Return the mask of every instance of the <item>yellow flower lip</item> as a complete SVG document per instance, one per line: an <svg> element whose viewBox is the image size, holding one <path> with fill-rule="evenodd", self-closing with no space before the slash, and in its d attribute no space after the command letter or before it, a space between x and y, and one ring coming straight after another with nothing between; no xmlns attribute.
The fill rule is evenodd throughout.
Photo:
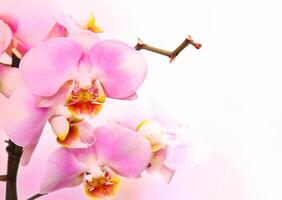
<svg viewBox="0 0 282 200"><path fill-rule="evenodd" d="M85 29L89 30L95 33L100 33L104 31L98 26L96 26L96 20L93 13L91 11L90 17L85 26Z"/></svg>
<svg viewBox="0 0 282 200"><path fill-rule="evenodd" d="M105 197L114 196L116 193L118 189L118 185L120 181L119 177L106 171L103 171L101 175L97 177L92 177L91 180L87 180L87 178L84 182L84 188L86 193L92 200L96 200L101 199Z"/></svg>
<svg viewBox="0 0 282 200"><path fill-rule="evenodd" d="M104 102L106 101L105 93L101 84L100 81L96 80L97 81L93 81L90 87L86 89L82 88L77 87L79 86L74 87L67 98L67 102L66 105L70 112L75 116L86 115L90 116L94 116L98 114L101 110Z"/></svg>

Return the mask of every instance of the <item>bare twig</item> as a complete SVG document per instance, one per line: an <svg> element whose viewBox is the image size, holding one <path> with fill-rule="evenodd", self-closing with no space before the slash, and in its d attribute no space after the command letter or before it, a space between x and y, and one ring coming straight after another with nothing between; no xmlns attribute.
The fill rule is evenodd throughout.
<svg viewBox="0 0 282 200"><path fill-rule="evenodd" d="M33 200L45 195L48 195L46 194L37 194L27 199L28 200Z"/></svg>
<svg viewBox="0 0 282 200"><path fill-rule="evenodd" d="M169 51L154 47L144 43L142 41L139 37L138 40L138 42L136 46L135 47L136 50L142 50L142 49L146 50L163 55L167 56L170 58L170 62L172 62L178 55L182 50L186 48L189 44L193 45L196 49L199 49L203 46L199 43L196 43L189 34L186 39L173 51Z"/></svg>

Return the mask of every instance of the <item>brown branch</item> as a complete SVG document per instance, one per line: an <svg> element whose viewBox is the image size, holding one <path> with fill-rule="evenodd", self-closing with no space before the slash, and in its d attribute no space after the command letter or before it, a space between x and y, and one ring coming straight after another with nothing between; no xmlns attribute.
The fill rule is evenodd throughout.
<svg viewBox="0 0 282 200"><path fill-rule="evenodd" d="M28 200L33 200L45 195L48 195L46 194L37 194L27 199Z"/></svg>
<svg viewBox="0 0 282 200"><path fill-rule="evenodd" d="M11 66L17 68L19 68L20 61L22 57L22 56L18 50L14 48L12 50L12 62Z"/></svg>
<svg viewBox="0 0 282 200"><path fill-rule="evenodd" d="M174 60L182 50L186 48L189 44L193 45L196 49L199 49L203 46L199 43L196 43L189 34L186 39L173 51L164 50L159 48L154 47L144 43L142 41L139 37L138 40L138 42L136 46L135 47L136 50L142 50L142 49L146 50L159 54L164 55L170 58L170 62L174 61Z"/></svg>
<svg viewBox="0 0 282 200"><path fill-rule="evenodd" d="M0 175L0 181L4 181L4 182L8 180L7 175Z"/></svg>
<svg viewBox="0 0 282 200"><path fill-rule="evenodd" d="M9 143L6 149L8 153L7 175L6 188L6 200L17 200L17 175L20 159L23 151L22 147L18 146L15 144L10 140L9 139Z"/></svg>

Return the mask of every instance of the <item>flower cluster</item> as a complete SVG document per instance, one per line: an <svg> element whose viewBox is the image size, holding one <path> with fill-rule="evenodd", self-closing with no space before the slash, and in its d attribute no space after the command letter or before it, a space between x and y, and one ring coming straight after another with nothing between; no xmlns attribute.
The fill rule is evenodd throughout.
<svg viewBox="0 0 282 200"><path fill-rule="evenodd" d="M150 172L159 172L169 182L176 170L190 166L195 166L203 159L204 155L194 140L183 133L183 126L167 115L163 110L151 105L146 107L136 101L137 96L136 92L142 84L145 78L147 70L146 60L141 53L132 47L120 41L99 39L100 28L96 26L94 16L90 15L89 20L83 25L79 24L50 5L44 5L44 12L38 7L43 5L26 0L19 2L7 2L0 8L0 51L1 59L7 58L0 66L0 124L10 140L25 149L20 163L27 165L39 141L45 124L50 123L59 147L49 159L39 193L44 194L68 187L74 187L83 183L87 195L94 199L99 199L114 195L117 191L120 180L119 176L130 178L139 178L144 171ZM18 66L14 64L15 58L21 61Z"/></svg>

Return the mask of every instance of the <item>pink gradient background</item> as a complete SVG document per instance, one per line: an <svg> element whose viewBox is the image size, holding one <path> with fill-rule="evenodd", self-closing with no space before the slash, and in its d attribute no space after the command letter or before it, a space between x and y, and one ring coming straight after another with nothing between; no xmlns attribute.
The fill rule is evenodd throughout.
<svg viewBox="0 0 282 200"><path fill-rule="evenodd" d="M82 19L89 10L93 10L97 20L97 25L101 26L105 31L101 38L114 38L128 43L133 46L139 37L150 44L164 48L174 48L189 33L198 41L203 42L203 47L199 52L189 47L170 66L164 57L144 52L149 64L149 72L147 80L139 92L140 97L145 96L159 103L181 120L189 124L189 132L203 137L212 149L211 155L209 160L197 168L177 172L171 184L165 185L158 176L149 176L145 174L142 179L134 180L123 180L118 195L112 199L121 200L229 200L281 200L282 169L281 126L282 106L281 83L281 63L278 52L281 52L281 30L274 26L280 23L281 15L277 1L271 0L267 3L263 1L247 0L228 1L220 0L211 1L205 0L177 0L173 1L155 0L134 1L130 0L104 0L54 1L58 6L75 16ZM36 193L44 170L44 166L50 154L57 146L49 126L46 126L43 136L29 166L19 169L19 199L24 199ZM40 199L87 199L81 186L73 189L65 189L45 196ZM5 174L6 164L5 142L0 142L0 173ZM5 184L0 182L0 199L4 199ZM6 137L1 132L0 141ZM262 38L268 41L258 43Z"/></svg>

